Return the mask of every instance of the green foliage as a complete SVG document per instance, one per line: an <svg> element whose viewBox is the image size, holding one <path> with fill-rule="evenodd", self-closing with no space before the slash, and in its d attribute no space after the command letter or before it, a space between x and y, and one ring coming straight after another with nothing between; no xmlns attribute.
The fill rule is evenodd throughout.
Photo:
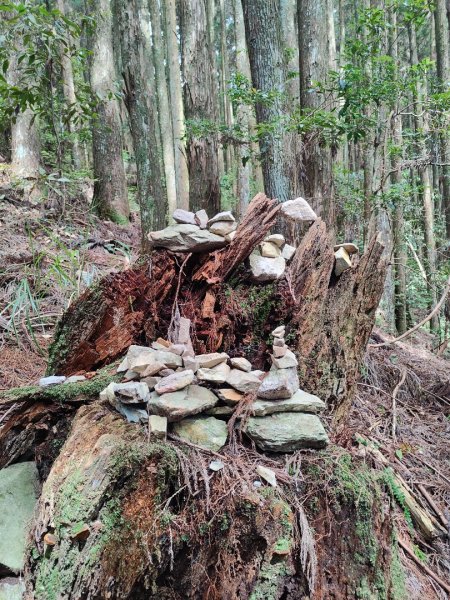
<svg viewBox="0 0 450 600"><path fill-rule="evenodd" d="M393 469L389 467L384 470L383 479L391 495L397 502L403 510L404 517L410 529L413 529L413 524L411 515L410 511L405 502L405 498L404 494L402 490L396 482L394 474Z"/></svg>

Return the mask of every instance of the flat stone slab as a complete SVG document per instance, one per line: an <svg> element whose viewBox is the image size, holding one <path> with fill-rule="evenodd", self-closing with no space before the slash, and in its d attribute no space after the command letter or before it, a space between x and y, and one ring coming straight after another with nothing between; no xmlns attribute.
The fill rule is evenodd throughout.
<svg viewBox="0 0 450 600"><path fill-rule="evenodd" d="M280 278L284 273L286 265L285 259L281 256L274 258L269 258L257 255L258 254L251 254L249 259L252 276L256 282L265 282L274 281Z"/></svg>
<svg viewBox="0 0 450 600"><path fill-rule="evenodd" d="M230 359L231 365L235 368L241 370L245 372L249 372L252 370L252 366L250 362L246 358L242 357L235 357Z"/></svg>
<svg viewBox="0 0 450 600"><path fill-rule="evenodd" d="M236 230L237 225L235 222L227 221L216 221L209 226L209 232L224 237L224 238L231 233Z"/></svg>
<svg viewBox="0 0 450 600"><path fill-rule="evenodd" d="M257 396L260 398L270 400L287 399L292 397L299 388L299 381L296 368L275 369L269 371L269 372L262 382L257 392Z"/></svg>
<svg viewBox="0 0 450 600"><path fill-rule="evenodd" d="M234 406L243 398L243 394L231 388L223 388L216 390L216 392L220 399L228 405L230 406Z"/></svg>
<svg viewBox="0 0 450 600"><path fill-rule="evenodd" d="M189 442L200 446L206 449L217 452L225 445L228 433L227 426L225 422L214 417L201 417L197 418L190 418L174 424L173 431L179 437Z"/></svg>
<svg viewBox="0 0 450 600"><path fill-rule="evenodd" d="M238 369L232 369L225 382L232 387L240 392L244 393L248 393L256 391L261 386L261 380L258 374L251 372L245 372Z"/></svg>
<svg viewBox="0 0 450 600"><path fill-rule="evenodd" d="M291 350L287 349L283 356L277 357L274 352L272 359L273 365L278 369L283 369L296 367L299 365L294 353Z"/></svg>
<svg viewBox="0 0 450 600"><path fill-rule="evenodd" d="M284 202L281 206L281 212L284 216L293 221L298 222L307 222L314 221L318 218L316 214L306 200L300 197L295 199Z"/></svg>
<svg viewBox="0 0 450 600"><path fill-rule="evenodd" d="M210 368L202 368L198 369L197 373L197 377L200 381L204 381L213 383L217 383L221 384L225 382L231 370L229 366L224 362Z"/></svg>
<svg viewBox="0 0 450 600"><path fill-rule="evenodd" d="M194 379L194 371L189 369L177 372L173 374L163 378L155 384L155 391L159 394L174 392L183 389L192 383Z"/></svg>
<svg viewBox="0 0 450 600"><path fill-rule="evenodd" d="M114 383L114 386L111 388L115 396L124 404L139 404L146 403L149 399L149 388L147 384L143 382L136 382L121 383Z"/></svg>
<svg viewBox="0 0 450 600"><path fill-rule="evenodd" d="M302 390L298 390L291 398L278 400L266 400L256 399L253 404L252 409L255 416L265 416L282 412L294 412L317 413L325 409L326 405L321 399L314 395L308 393Z"/></svg>
<svg viewBox="0 0 450 600"><path fill-rule="evenodd" d="M0 600L20 600L24 597L25 589L25 584L23 579L15 578L10 578L0 579Z"/></svg>
<svg viewBox="0 0 450 600"><path fill-rule="evenodd" d="M223 237L216 235L205 229L201 229L197 225L183 224L180 224L171 226L159 231L149 233L148 238L151 244L155 247L163 247L176 252L191 252L196 253L203 252L207 252L224 247L227 243Z"/></svg>
<svg viewBox="0 0 450 600"><path fill-rule="evenodd" d="M52 375L54 376L48 376L40 379L38 384L42 387L46 387L54 385L62 384L66 381L66 377L64 376L58 376Z"/></svg>
<svg viewBox="0 0 450 600"><path fill-rule="evenodd" d="M176 422L186 417L200 413L212 408L217 404L218 400L217 396L211 391L206 388L195 385L191 385L181 390L161 395L154 391L150 395L150 400L147 406L149 413L167 417L169 422Z"/></svg>
<svg viewBox="0 0 450 600"><path fill-rule="evenodd" d="M246 428L246 433L262 451L281 452L292 452L304 448L320 449L325 447L329 442L326 432L319 418L313 414L294 412L286 412L263 417L251 417L248 421Z"/></svg>
<svg viewBox="0 0 450 600"><path fill-rule="evenodd" d="M227 361L229 357L227 353L219 353L215 352L217 353L212 353L196 355L195 358L199 363L199 367L204 368L211 368L219 364Z"/></svg>
<svg viewBox="0 0 450 600"><path fill-rule="evenodd" d="M293 257L296 251L296 247L293 246L288 244L284 244L286 245L283 247L281 255L286 261L290 261Z"/></svg>
<svg viewBox="0 0 450 600"><path fill-rule="evenodd" d="M358 246L353 243L349 242L345 242L345 243L334 245L334 250L335 252L339 250L340 248L344 248L349 255L351 255L359 252Z"/></svg>
<svg viewBox="0 0 450 600"><path fill-rule="evenodd" d="M173 218L177 223L181 224L185 224L198 225L195 218L195 214L193 212L187 211L183 209L177 208L173 214Z"/></svg>
<svg viewBox="0 0 450 600"><path fill-rule="evenodd" d="M0 571L7 570L17 574L24 569L24 556L28 529L32 518L37 497L38 485L38 474L35 462L21 462L0 470Z"/></svg>
<svg viewBox="0 0 450 600"><path fill-rule="evenodd" d="M208 228L211 224L222 221L235 222L235 219L231 212L232 211L224 211L219 213L218 213L208 221Z"/></svg>
<svg viewBox="0 0 450 600"><path fill-rule="evenodd" d="M140 353L147 351L151 353L152 349L148 347L136 345L131 345L128 349L127 353L118 367L117 370L118 373L125 372L130 369L130 363L132 359L137 357Z"/></svg>

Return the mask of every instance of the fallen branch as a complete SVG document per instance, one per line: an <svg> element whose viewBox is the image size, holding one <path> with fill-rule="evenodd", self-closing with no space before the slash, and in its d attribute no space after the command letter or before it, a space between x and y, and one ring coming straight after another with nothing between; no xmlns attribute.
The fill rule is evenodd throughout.
<svg viewBox="0 0 450 600"><path fill-rule="evenodd" d="M413 333L433 318L437 314L438 314L442 306L443 305L450 290L450 277L449 277L446 284L443 294L439 301L427 317L426 317L421 321L409 330L403 334L393 340L377 344L369 344L368 347L373 348L377 348L390 345L399 342Z"/></svg>
<svg viewBox="0 0 450 600"><path fill-rule="evenodd" d="M413 551L405 542L398 538L398 544L408 555L411 558L439 585L448 593L450 593L450 586L445 582L435 573L417 557Z"/></svg>
<svg viewBox="0 0 450 600"><path fill-rule="evenodd" d="M392 399L392 436L394 441L396 441L396 420L397 412L396 410L397 406L396 401L397 395L406 378L407 371L405 367L403 367L401 373L400 379L393 392Z"/></svg>
<svg viewBox="0 0 450 600"><path fill-rule="evenodd" d="M448 526L448 522L444 515L428 492L423 484L418 484L418 488L438 517L444 527L447 528Z"/></svg>

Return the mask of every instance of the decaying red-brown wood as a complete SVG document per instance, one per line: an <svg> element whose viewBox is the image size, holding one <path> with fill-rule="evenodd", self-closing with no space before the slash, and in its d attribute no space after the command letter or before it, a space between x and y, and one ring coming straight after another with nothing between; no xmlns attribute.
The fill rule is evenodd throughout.
<svg viewBox="0 0 450 600"><path fill-rule="evenodd" d="M188 318L192 321L191 337L196 352L224 350L233 353L251 353L252 362L264 367L268 357L265 344L273 327L284 321L299 358L302 385L306 390L317 393L332 406L338 419L344 417L351 402L361 363L383 289L385 265L382 255L382 244L373 239L363 257L338 278L334 274L334 255L332 241L322 219L316 220L305 234L290 265L281 279L269 287L251 282L245 260L276 223L279 206L263 194L258 194L251 203L233 241L224 249L204 255L155 250L143 264L120 274L106 278L95 289L88 291L70 307L60 323L51 353L50 368L52 373L70 374L81 369L91 370L117 359L131 343L149 343L159 336L166 337L175 313Z"/></svg>

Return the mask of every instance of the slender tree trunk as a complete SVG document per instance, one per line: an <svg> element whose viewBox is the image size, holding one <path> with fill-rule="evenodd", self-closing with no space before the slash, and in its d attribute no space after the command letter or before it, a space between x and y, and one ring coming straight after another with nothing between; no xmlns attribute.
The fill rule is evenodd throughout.
<svg viewBox="0 0 450 600"><path fill-rule="evenodd" d="M274 126L274 132L268 132L260 140L260 144L265 191L268 196L282 202L292 198L298 193L299 164L297 164L296 141L293 135L285 133L282 120L289 114L286 95L286 71L284 61L279 7L276 0L242 0L247 44L249 55L253 86L263 92L278 92L278 97L271 103L258 103L255 108L258 124L272 122Z"/></svg>
<svg viewBox="0 0 450 600"><path fill-rule="evenodd" d="M449 26L447 18L445 0L436 0L434 12L437 74L440 88L444 91L448 91L450 84L450 57ZM446 165L441 167L442 179L442 202L445 213L446 230L447 238L450 241L450 143L449 132L450 120L447 114L443 119L443 130L440 136L441 162Z"/></svg>
<svg viewBox="0 0 450 600"><path fill-rule="evenodd" d="M75 92L75 88L72 61L64 46L62 46L61 51L62 74L63 82L63 92L67 105L72 109L77 107L77 100ZM83 153L80 144L76 125L74 124L73 119L69 119L68 125L71 136L71 148L73 165L75 169L81 169L83 165ZM65 0L57 0L57 7L63 16L67 15ZM73 43L71 39L67 39L69 44Z"/></svg>
<svg viewBox="0 0 450 600"><path fill-rule="evenodd" d="M407 257L405 243L403 204L403 195L401 190L402 178L401 166L402 162L402 118L399 113L400 109L399 102L395 102L394 113L391 120L392 142L396 151L392 154L391 163L392 172L391 181L396 188L394 213L393 218L394 269L395 277L395 322L397 333L402 335L407 329L406 290L406 267ZM395 65L398 66L398 43L397 14L395 9L391 11L390 54Z"/></svg>
<svg viewBox="0 0 450 600"><path fill-rule="evenodd" d="M118 101L113 95L116 81L112 36L112 13L110 0L96 0L91 4L96 24L92 42L92 52L90 68L90 78L92 90L98 102L96 109L97 115L94 120L93 131L93 161L95 182L94 191L94 202L99 216L118 222L128 221L129 209L125 171L122 155L123 146Z"/></svg>
<svg viewBox="0 0 450 600"><path fill-rule="evenodd" d="M330 8L328 0L299 0L298 7L300 75L300 102L302 109L311 110L321 106L325 109L331 106L330 101L325 101L324 97L313 90L313 83L319 81L324 82L331 66L330 61L330 52L335 51L335 46L329 50L335 36L330 38L329 26L330 20L329 12ZM327 223L333 232L335 225L335 214L334 193L331 150L321 146L320 140L317 135L313 138L305 141L304 148L303 186L306 199L310 201L314 209Z"/></svg>
<svg viewBox="0 0 450 600"><path fill-rule="evenodd" d="M280 0L282 32L283 40L287 56L286 66L289 77L286 83L286 89L290 99L293 101L298 102L300 94L299 67L298 21L297 16L297 0Z"/></svg>
<svg viewBox="0 0 450 600"><path fill-rule="evenodd" d="M427 164L418 166L418 170L421 186L421 192L424 215L424 228L425 248L427 259L426 263L428 282L428 289L430 300L430 308L436 304L437 300L435 275L436 271L436 250L434 230L434 205L433 200L429 166ZM419 80L416 85L415 96L415 124L416 136L418 137L417 146L421 157L425 157L427 152L426 143L426 138L428 134L428 121L424 113L423 100L424 92L422 84ZM411 65L418 65L416 33L415 26L411 24L409 28L410 41ZM430 326L433 331L437 330L439 323L438 315L430 321Z"/></svg>
<svg viewBox="0 0 450 600"><path fill-rule="evenodd" d="M151 55L145 52L146 47L143 29L148 27L149 23L144 23L142 18L144 5L144 0L131 0L125 4L120 0L115 0L115 13L120 24L120 36L122 60L122 67L125 90L125 102L128 110L137 168L138 195L141 213L142 232L144 245L146 238L146 234L152 229L162 229L166 223L166 200L162 184L162 179L156 134L155 122L157 118L154 105L150 100L147 75L148 71L147 61L151 61Z"/></svg>
<svg viewBox="0 0 450 600"><path fill-rule="evenodd" d="M174 140L168 93L167 82L165 71L165 39L161 34L161 17L159 5L156 1L149 2L152 28L156 88L158 97L159 117L159 123L160 127L167 198L169 220L171 220L173 212L177 207L177 196L175 167Z"/></svg>
<svg viewBox="0 0 450 600"><path fill-rule="evenodd" d="M167 61L171 112L174 141L175 167L176 172L177 202L178 207L185 209L189 209L189 176L187 160L185 137L185 121L181 82L180 63L180 57L177 33L176 0L162 0L161 4L165 23L165 33L167 44Z"/></svg>
<svg viewBox="0 0 450 600"><path fill-rule="evenodd" d="M252 176L255 180L255 185L259 191L264 189L261 168L258 160L259 152L259 148L257 144L253 143L248 146L242 146L238 149L239 155L237 178L238 213L239 217L243 216L250 201L251 187L251 182ZM233 4L234 12L234 20L236 44L236 71L251 81L251 75L245 36L245 31L241 0L234 0ZM256 122L251 107L245 104L238 104L236 112L237 121L243 130L245 137L249 137L254 134Z"/></svg>
<svg viewBox="0 0 450 600"><path fill-rule="evenodd" d="M30 180L30 183L38 179L39 175L40 157L40 144L38 128L38 123L32 110L28 108L23 111L18 113L12 122L11 129L11 163L12 175L17 178ZM21 67L18 63L18 57L21 45L20 40L18 40L18 47L16 52L11 55L7 75L9 85L23 87L27 84L23 80L24 76Z"/></svg>
<svg viewBox="0 0 450 600"><path fill-rule="evenodd" d="M182 70L184 82L184 106L186 119L191 120L208 127L208 123L217 124L219 115L214 49L212 33L209 26L210 20L209 0L197 0L193 2L186 0L180 0L180 21L182 56ZM219 163L217 134L205 132L199 135L191 131L188 138L186 147L189 173L189 203L192 210L205 209L210 215L220 211Z"/></svg>

